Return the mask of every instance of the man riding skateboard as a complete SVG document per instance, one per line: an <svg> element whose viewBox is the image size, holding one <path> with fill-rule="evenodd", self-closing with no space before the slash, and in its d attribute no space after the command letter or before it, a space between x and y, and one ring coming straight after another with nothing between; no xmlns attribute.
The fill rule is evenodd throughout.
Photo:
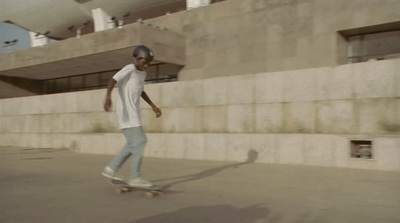
<svg viewBox="0 0 400 223"><path fill-rule="evenodd" d="M111 179L118 180L123 180L121 176L116 172L131 155L133 157L131 175L128 185L135 187L150 187L154 186L151 182L141 178L140 168L143 157L143 153L147 140L142 128L139 103L141 97L150 105L155 113L157 118L163 115L161 111L150 99L144 90L144 85L147 73L146 69L153 60L155 55L147 46L141 45L135 48L133 52L134 59L133 64L128 65L123 68L113 76L108 83L107 91L104 106L105 111L111 111L112 102L111 97L112 90L117 86L119 95L117 103L117 113L119 126L122 130L127 142L119 154L112 159L108 166L104 168L102 175Z"/></svg>

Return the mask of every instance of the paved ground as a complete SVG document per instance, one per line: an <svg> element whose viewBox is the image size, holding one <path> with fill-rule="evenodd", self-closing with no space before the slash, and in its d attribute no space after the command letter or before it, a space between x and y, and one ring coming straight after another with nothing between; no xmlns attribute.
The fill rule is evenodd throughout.
<svg viewBox="0 0 400 223"><path fill-rule="evenodd" d="M9 148L2 147L0 151L0 223L41 223L45 222L70 223L110 222L117 223L173 223L186 222L203 223L207 222L218 223L273 223L288 222L305 223L318 222L359 223L377 222L381 223L400 222L400 173L348 169L224 162L198 161L146 158L143 167L145 177L168 188L166 195L151 199L146 198L141 192L132 192L121 195L116 194L115 189L99 173L112 157L104 155L90 155L73 153L65 150ZM129 174L128 164L120 171L125 175Z"/></svg>

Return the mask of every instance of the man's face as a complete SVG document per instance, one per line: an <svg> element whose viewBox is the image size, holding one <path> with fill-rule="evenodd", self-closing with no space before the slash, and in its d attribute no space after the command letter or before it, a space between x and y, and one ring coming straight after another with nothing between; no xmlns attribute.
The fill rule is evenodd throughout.
<svg viewBox="0 0 400 223"><path fill-rule="evenodd" d="M140 59L136 58L137 63L136 64L137 69L141 71L144 71L148 66L150 62L147 59L141 58Z"/></svg>

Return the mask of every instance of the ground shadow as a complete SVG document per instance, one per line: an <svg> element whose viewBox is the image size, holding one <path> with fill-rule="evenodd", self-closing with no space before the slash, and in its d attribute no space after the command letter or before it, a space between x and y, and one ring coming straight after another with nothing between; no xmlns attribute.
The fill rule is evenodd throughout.
<svg viewBox="0 0 400 223"><path fill-rule="evenodd" d="M129 223L152 223L156 222L161 223L176 223L180 222L201 223L224 223L222 222L231 223L254 223L260 220L267 218L270 213L268 209L259 205L255 205L243 208L238 208L228 205L217 205L213 206L200 206L184 208L178 210L173 212L160 214L153 216L137 220Z"/></svg>
<svg viewBox="0 0 400 223"><path fill-rule="evenodd" d="M186 182L198 180L212 176L225 170L231 168L239 168L240 166L249 164L253 163L257 160L258 156L258 155L257 151L253 150L249 150L246 161L227 165L222 166L205 170L195 174L182 176L178 177L170 178L163 179L153 180L153 182L160 182L170 180L175 180L176 181L166 184L162 185L162 189L166 190L175 185L184 183Z"/></svg>

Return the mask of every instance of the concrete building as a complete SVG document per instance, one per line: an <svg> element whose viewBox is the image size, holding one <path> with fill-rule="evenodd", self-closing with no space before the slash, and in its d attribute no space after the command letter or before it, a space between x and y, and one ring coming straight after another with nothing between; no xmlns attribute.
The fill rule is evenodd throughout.
<svg viewBox="0 0 400 223"><path fill-rule="evenodd" d="M97 74L94 82L100 83L129 61L133 45L145 44L154 49L156 56L155 67L163 65L163 69L176 71L178 81L166 83L149 83L144 89L163 111L163 117L159 120L155 119L150 108L143 104L144 127L148 133L146 156L194 159L229 160L243 160L251 149L258 152L257 162L268 163L345 167L400 171L400 58L400 2L396 0L229 0L195 9L182 11L103 31L70 38L43 46L0 55L0 93L4 99L0 100L0 145L36 148L69 148L76 151L91 153L116 153L125 141L116 126L114 113L109 114L102 111L105 89L75 92L72 84L82 82L72 78ZM70 93L49 94L61 89ZM53 91L44 89L52 89L51 81L56 84ZM12 98L8 96L30 96Z"/></svg>

